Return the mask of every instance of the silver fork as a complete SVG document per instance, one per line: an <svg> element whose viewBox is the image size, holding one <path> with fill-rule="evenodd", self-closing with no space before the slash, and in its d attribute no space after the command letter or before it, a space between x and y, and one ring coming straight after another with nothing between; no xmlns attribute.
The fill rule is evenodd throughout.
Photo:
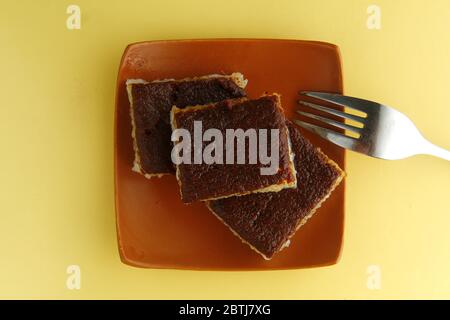
<svg viewBox="0 0 450 320"><path fill-rule="evenodd" d="M374 102L352 97L329 93L308 91L301 94L326 102L363 112L366 116L360 116L318 104L304 101L298 101L302 105L315 110L344 119L348 119L358 123L358 126L345 123L312 113L299 110L296 111L301 115L332 126L338 128L353 132L354 136L300 120L293 120L296 124L305 129L317 134L323 138L339 146L374 157L391 160L401 159L420 154L427 154L450 160L450 152L431 143L423 137L411 120L400 112L390 107Z"/></svg>

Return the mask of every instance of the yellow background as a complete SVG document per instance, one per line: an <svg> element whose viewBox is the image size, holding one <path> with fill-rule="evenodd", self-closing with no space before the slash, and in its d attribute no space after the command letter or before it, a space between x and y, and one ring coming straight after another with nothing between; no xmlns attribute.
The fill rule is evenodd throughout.
<svg viewBox="0 0 450 320"><path fill-rule="evenodd" d="M382 30L370 30L366 27L367 7L373 2L364 0L264 1L260 0L192 1L31 1L1 1L0 6L0 69L1 73L0 144L0 298L7 298L281 298L450 298L450 164L440 159L422 156L395 162L381 161L349 152L347 165L346 226L343 255L338 265L319 269L267 272L206 272L136 269L120 263L116 241L113 186L113 118L116 74L122 53L128 43L146 40L192 38L245 37L327 40L340 46L344 67L344 80L346 93L390 104L409 115L427 137L436 143L450 149L450 37L450 2L446 0L409 1L373 0L382 9ZM66 267L72 264L80 265L82 274L81 290L68 290L66 286ZM82 13L81 30L68 30L66 9L69 4L79 4ZM381 290L369 290L367 286L367 267L378 264L382 273Z"/></svg>

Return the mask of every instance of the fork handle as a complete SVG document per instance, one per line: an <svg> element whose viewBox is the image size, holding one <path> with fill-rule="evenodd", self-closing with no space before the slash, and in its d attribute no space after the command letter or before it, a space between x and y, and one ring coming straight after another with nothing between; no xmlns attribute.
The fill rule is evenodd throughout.
<svg viewBox="0 0 450 320"><path fill-rule="evenodd" d="M433 144L428 141L425 142L425 147L423 153L431 155L450 161L450 152L440 147Z"/></svg>

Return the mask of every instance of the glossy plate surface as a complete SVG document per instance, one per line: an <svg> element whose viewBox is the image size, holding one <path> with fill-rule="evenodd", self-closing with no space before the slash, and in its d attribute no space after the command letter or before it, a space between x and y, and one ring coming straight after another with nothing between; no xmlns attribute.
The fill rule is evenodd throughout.
<svg viewBox="0 0 450 320"><path fill-rule="evenodd" d="M129 107L125 86L126 78L140 78L148 80L190 77L214 73L242 72L249 81L246 89L250 97L257 97L266 92L277 92L281 94L282 104L288 118L293 118L299 90L324 91L342 93L341 63L338 48L334 45L318 42L287 40L200 40L160 41L132 44L125 50L119 70L116 97L115 147L115 194L119 250L122 261L127 264L140 267L209 270L252 270L291 269L336 264L341 251L344 220L344 201L345 179L307 224L302 227L291 240L291 245L278 254L270 261L266 261L236 237L201 203L185 206L180 199L178 185L174 176L166 176L149 180L131 171L133 156ZM309 140L321 149L345 170L345 151L307 132L302 131Z"/></svg>

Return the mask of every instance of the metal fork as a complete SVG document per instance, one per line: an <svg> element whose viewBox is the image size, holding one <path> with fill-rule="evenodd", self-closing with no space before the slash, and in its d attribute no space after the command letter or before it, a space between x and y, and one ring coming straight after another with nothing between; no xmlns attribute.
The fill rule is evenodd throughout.
<svg viewBox="0 0 450 320"><path fill-rule="evenodd" d="M355 136L333 130L304 121L294 120L296 124L305 129L317 134L323 138L339 146L374 157L391 160L401 159L420 154L427 154L450 160L450 152L431 143L423 137L411 120L400 112L390 107L374 102L352 97L328 93L307 91L300 94L317 99L322 102L327 102L346 107L362 112L365 116L356 115L325 106L300 100L299 103L311 109L317 110L326 114L353 121L360 124L357 126L308 112L296 110L301 115L332 126L352 132Z"/></svg>

